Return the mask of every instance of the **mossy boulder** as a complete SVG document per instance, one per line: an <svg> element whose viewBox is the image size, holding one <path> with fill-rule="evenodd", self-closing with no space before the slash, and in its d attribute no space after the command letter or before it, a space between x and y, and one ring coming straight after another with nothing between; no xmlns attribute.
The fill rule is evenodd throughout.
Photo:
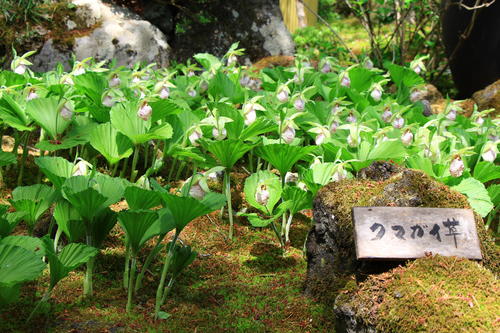
<svg viewBox="0 0 500 333"><path fill-rule="evenodd" d="M385 162L376 162L358 174L365 179L354 179L331 183L320 190L314 201L314 225L309 233L306 245L308 266L305 293L323 299L332 305L339 290L354 276L360 281L370 274L385 272L405 262L365 262L356 260L351 213L352 207L361 206L427 207L444 208L471 208L465 196L436 181L422 172L398 167ZM475 213L483 260L481 264L497 274L499 270L499 250L485 229L481 217Z"/></svg>
<svg viewBox="0 0 500 333"><path fill-rule="evenodd" d="M494 274L483 266L473 261L451 257L434 256L415 260L404 267L399 267L388 272L372 276L358 285L352 283L337 297L334 310L337 316L338 331L355 332L491 332L498 331L498 313L500 313L500 285Z"/></svg>

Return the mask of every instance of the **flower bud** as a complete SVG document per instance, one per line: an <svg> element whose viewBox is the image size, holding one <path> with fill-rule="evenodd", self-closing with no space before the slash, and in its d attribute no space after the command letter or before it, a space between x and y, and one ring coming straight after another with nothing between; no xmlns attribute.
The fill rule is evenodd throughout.
<svg viewBox="0 0 500 333"><path fill-rule="evenodd" d="M194 71L190 70L189 70L187 74L188 77L196 76L195 75Z"/></svg>
<svg viewBox="0 0 500 333"><path fill-rule="evenodd" d="M139 83L141 80L142 79L138 76L134 76L132 79L132 83Z"/></svg>
<svg viewBox="0 0 500 333"><path fill-rule="evenodd" d="M23 64L19 64L14 70L15 73L22 75L26 72L27 68L27 66Z"/></svg>
<svg viewBox="0 0 500 333"><path fill-rule="evenodd" d="M373 62L369 59L367 58L364 64L364 67L368 69L373 69L374 67L374 66Z"/></svg>
<svg viewBox="0 0 500 333"><path fill-rule="evenodd" d="M382 116L381 117L384 122L389 123L391 118L393 114L390 110L390 108L386 108L382 114Z"/></svg>
<svg viewBox="0 0 500 333"><path fill-rule="evenodd" d="M404 125L405 122L403 118L398 116L398 117L395 118L392 123L393 127L397 129L401 129Z"/></svg>
<svg viewBox="0 0 500 333"><path fill-rule="evenodd" d="M346 73L344 74L343 75L341 81L341 86L346 87L350 87L351 82L349 77L347 73Z"/></svg>
<svg viewBox="0 0 500 333"><path fill-rule="evenodd" d="M243 109L246 109L244 112L245 121L244 119L245 125L247 125L248 126L255 122L256 118L256 111L252 104L251 104L247 107Z"/></svg>
<svg viewBox="0 0 500 333"><path fill-rule="evenodd" d="M326 73L332 72L331 71L331 66L329 62L325 62L322 67L321 72Z"/></svg>
<svg viewBox="0 0 500 333"><path fill-rule="evenodd" d="M335 121L333 122L331 123L333 124L331 124L329 129L332 134L335 133L339 125L339 123Z"/></svg>
<svg viewBox="0 0 500 333"><path fill-rule="evenodd" d="M289 126L287 126L283 131L281 136L284 141L288 144L292 142L294 140L295 136L295 130L293 127Z"/></svg>
<svg viewBox="0 0 500 333"><path fill-rule="evenodd" d="M295 98L294 105L295 109L297 109L299 111L303 111L305 108L305 101L300 97L296 99Z"/></svg>
<svg viewBox="0 0 500 333"><path fill-rule="evenodd" d="M424 108L423 113L424 116L428 117L432 115L433 114L432 109L432 107L429 101L427 100L421 100L421 102Z"/></svg>
<svg viewBox="0 0 500 333"><path fill-rule="evenodd" d="M414 89L410 94L410 100L413 104L414 103L420 100L424 99L426 92L423 90L418 89Z"/></svg>
<svg viewBox="0 0 500 333"><path fill-rule="evenodd" d="M227 135L227 130L224 128L223 128L219 131L220 130L216 127L215 126L212 130L212 134L215 139L221 141L219 140L223 140Z"/></svg>
<svg viewBox="0 0 500 333"><path fill-rule="evenodd" d="M31 89L28 94L26 98L27 102L28 101L35 99L39 97L34 89Z"/></svg>
<svg viewBox="0 0 500 333"><path fill-rule="evenodd" d="M288 92L284 89L283 89L278 92L277 97L280 102L283 103L287 102L289 97Z"/></svg>
<svg viewBox="0 0 500 333"><path fill-rule="evenodd" d="M137 113L137 116L142 119L146 121L149 120L152 115L152 109L150 105L146 102L144 102L140 107Z"/></svg>
<svg viewBox="0 0 500 333"><path fill-rule="evenodd" d="M419 64L415 64L417 65L413 66L413 69L415 73L420 74L422 71L422 69L420 65Z"/></svg>
<svg viewBox="0 0 500 333"><path fill-rule="evenodd" d="M72 176L84 176L88 175L89 168L93 166L91 164L84 160L80 159L80 161L76 163L76 164L72 170Z"/></svg>
<svg viewBox="0 0 500 333"><path fill-rule="evenodd" d="M201 136L203 135L201 131L197 129L195 129L188 137L190 142L193 146L197 146L200 145L196 142L203 137Z"/></svg>
<svg viewBox="0 0 500 333"><path fill-rule="evenodd" d="M121 83L121 81L117 74L113 75L111 79L109 81L109 87L116 87L120 85Z"/></svg>
<svg viewBox="0 0 500 333"><path fill-rule="evenodd" d="M376 88L372 90L370 95L374 100L378 102L379 101L381 100L382 92L379 88Z"/></svg>
<svg viewBox="0 0 500 333"><path fill-rule="evenodd" d="M251 80L249 76L245 74L246 75L243 75L240 79L240 85L243 86L249 86L250 82L250 80Z"/></svg>
<svg viewBox="0 0 500 333"><path fill-rule="evenodd" d="M60 116L64 119L68 121L72 119L73 113L70 109L70 108L65 105L61 108L60 112Z"/></svg>
<svg viewBox="0 0 500 333"><path fill-rule="evenodd" d="M339 168L332 176L332 181L339 181L343 180L347 178L347 173L343 168Z"/></svg>
<svg viewBox="0 0 500 333"><path fill-rule="evenodd" d="M187 92L189 96L194 97L197 95L196 91L193 89L189 89L191 90L187 90L189 91Z"/></svg>
<svg viewBox="0 0 500 333"><path fill-rule="evenodd" d="M207 91L208 89L208 82L203 80L200 84L200 92L203 93Z"/></svg>
<svg viewBox="0 0 500 333"><path fill-rule="evenodd" d="M85 73L85 69L81 66L77 66L77 68L73 71L73 75L76 76L81 75Z"/></svg>
<svg viewBox="0 0 500 333"><path fill-rule="evenodd" d="M110 95L105 95L102 101L102 103L104 106L111 107L115 104L115 102Z"/></svg>
<svg viewBox="0 0 500 333"><path fill-rule="evenodd" d="M494 162L497 156L497 152L492 148L490 148L482 153L481 158L482 156L483 160L490 162Z"/></svg>
<svg viewBox="0 0 500 333"><path fill-rule="evenodd" d="M357 118L356 117L353 113L350 113L348 117L346 119L347 122L352 123L356 122Z"/></svg>
<svg viewBox="0 0 500 333"><path fill-rule="evenodd" d="M227 62L227 66L230 66L237 63L237 59L238 60L236 55L232 55L228 57Z"/></svg>
<svg viewBox="0 0 500 333"><path fill-rule="evenodd" d="M160 91L159 93L159 97L162 99L168 99L170 95L170 89L168 87L164 86L163 86Z"/></svg>
<svg viewBox="0 0 500 333"><path fill-rule="evenodd" d="M298 174L297 173L287 172L285 176L285 183L293 183L297 182L298 178Z"/></svg>
<svg viewBox="0 0 500 333"><path fill-rule="evenodd" d="M265 206L266 205L267 205L270 195L265 184L263 184L259 186L261 187L256 191L255 198L255 200L260 204Z"/></svg>
<svg viewBox="0 0 500 333"><path fill-rule="evenodd" d="M332 108L331 111L331 115L333 116L337 114L340 110L341 108L339 104L335 104Z"/></svg>
<svg viewBox="0 0 500 333"><path fill-rule="evenodd" d="M406 146L407 146L411 144L413 139L413 133L409 130L407 130L402 134L401 139L402 143Z"/></svg>
<svg viewBox="0 0 500 333"><path fill-rule="evenodd" d="M356 147L358 144L358 139L353 137L350 133L347 138L348 145L352 147Z"/></svg>
<svg viewBox="0 0 500 333"><path fill-rule="evenodd" d="M453 108L447 113L446 117L448 120L455 121L457 116L457 112L456 109Z"/></svg>
<svg viewBox="0 0 500 333"><path fill-rule="evenodd" d="M456 156L452 161L450 165L449 171L452 176L455 177L459 177L461 176L463 172L465 167L463 162L460 156Z"/></svg>
<svg viewBox="0 0 500 333"><path fill-rule="evenodd" d="M321 133L317 135L315 139L315 144L319 146L320 145L325 141L326 137L324 133Z"/></svg>
<svg viewBox="0 0 500 333"><path fill-rule="evenodd" d="M484 118L483 118L480 116L479 115L475 121L476 124L480 126L482 126L484 122Z"/></svg>
<svg viewBox="0 0 500 333"><path fill-rule="evenodd" d="M189 191L189 195L194 198L198 200L202 200L204 197L206 193L200 185L199 183L195 183L197 184L192 184Z"/></svg>

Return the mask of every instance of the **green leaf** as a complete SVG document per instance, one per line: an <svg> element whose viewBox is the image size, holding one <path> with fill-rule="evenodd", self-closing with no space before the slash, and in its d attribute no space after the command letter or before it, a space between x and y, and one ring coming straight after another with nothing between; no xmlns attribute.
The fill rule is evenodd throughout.
<svg viewBox="0 0 500 333"><path fill-rule="evenodd" d="M13 245L0 243L0 286L7 287L12 286L19 283L36 279L44 269L45 265L41 259L41 257L34 253L21 247Z"/></svg>
<svg viewBox="0 0 500 333"><path fill-rule="evenodd" d="M267 171L260 171L253 174L245 180L244 190L246 202L268 215L272 215L273 213L274 207L281 197L282 189L280 180L278 176L266 170ZM264 190L268 191L269 197L266 204L259 203L256 198L257 192Z"/></svg>
<svg viewBox="0 0 500 333"><path fill-rule="evenodd" d="M1 244L18 246L32 252L37 255L41 258L45 255L45 250L44 252L43 244L40 238L20 235L13 235L3 238L0 242Z"/></svg>
<svg viewBox="0 0 500 333"><path fill-rule="evenodd" d="M213 211L212 208L207 206L200 201L191 197L183 197L177 196L167 193L159 193L166 208L170 211L171 215L175 222L175 226L178 234L182 231L187 224L196 218L207 214Z"/></svg>
<svg viewBox="0 0 500 333"><path fill-rule="evenodd" d="M61 102L57 97L54 96L50 97L33 99L27 103L26 111L35 121L40 126L55 140L67 128L71 121L63 118L60 113L60 109L65 101Z"/></svg>
<svg viewBox="0 0 500 333"><path fill-rule="evenodd" d="M2 151L0 151L0 167L1 167L16 163L17 161L16 155L13 153Z"/></svg>
<svg viewBox="0 0 500 333"><path fill-rule="evenodd" d="M90 144L105 157L109 164L113 165L122 159L130 156L133 151L133 144L126 136L119 132L108 122L97 126L90 134Z"/></svg>
<svg viewBox="0 0 500 333"><path fill-rule="evenodd" d="M434 178L436 178L436 176L433 170L433 166L432 161L428 158L421 157L420 155L414 155L407 159L406 163L410 168L423 171L424 172L428 175Z"/></svg>
<svg viewBox="0 0 500 333"><path fill-rule="evenodd" d="M490 185L487 189L489 195L494 206L497 207L500 205L500 184L493 184L495 185Z"/></svg>
<svg viewBox="0 0 500 333"><path fill-rule="evenodd" d="M283 199L291 203L289 209L292 215L302 210L307 209L312 209L312 202L313 198L311 192L301 190L300 188L293 186L289 187L285 187L283 191Z"/></svg>
<svg viewBox="0 0 500 333"><path fill-rule="evenodd" d="M473 173L473 177L483 183L500 178L500 165L496 165L493 163L485 161L480 161L475 167Z"/></svg>
<svg viewBox="0 0 500 333"><path fill-rule="evenodd" d="M71 177L72 171L75 165L72 163L61 157L54 157L44 156L44 157L35 158L35 162L41 170L57 189L61 189L62 185L67 178Z"/></svg>
<svg viewBox="0 0 500 333"><path fill-rule="evenodd" d="M169 271L172 275L173 279L177 278L182 271L193 262L197 255L197 253L190 248L192 247L185 245L175 244L173 251L173 255L171 263L169 267Z"/></svg>
<svg viewBox="0 0 500 333"><path fill-rule="evenodd" d="M467 196L469 203L473 209L483 217L485 217L494 207L489 196L488 192L485 187L481 182L476 179L472 178L469 178L462 180L460 184L451 188Z"/></svg>
<svg viewBox="0 0 500 333"><path fill-rule="evenodd" d="M79 213L68 201L64 200L60 200L57 204L54 210L54 217L56 221L58 226L64 233L68 238L70 242L75 242L83 238L85 234L85 226Z"/></svg>
<svg viewBox="0 0 500 333"><path fill-rule="evenodd" d="M55 189L43 184L36 184L29 186L21 186L16 188L12 193L13 199L9 200L17 211L26 213L23 217L23 219L29 226L31 230L38 219L51 205L57 194Z"/></svg>
<svg viewBox="0 0 500 333"><path fill-rule="evenodd" d="M6 94L5 93L3 97L0 101L0 117L7 125L16 129L19 131L30 131L34 129L34 127L29 125L32 123L31 118L27 115L23 107L16 102L13 98Z"/></svg>
<svg viewBox="0 0 500 333"><path fill-rule="evenodd" d="M154 230L153 225L158 222L159 217L157 211L139 209L141 210L132 210L122 211L118 213L118 219L120 224L126 233L128 244L129 244L133 255L136 256L145 242L157 234Z"/></svg>
<svg viewBox="0 0 500 333"><path fill-rule="evenodd" d="M157 192L149 190L144 189L136 186L130 186L125 189L124 196L130 209L135 210L145 209L149 209L161 205L161 200Z"/></svg>
<svg viewBox="0 0 500 333"><path fill-rule="evenodd" d="M203 147L213 154L214 154L218 161L219 161L220 165L230 170L238 160L248 151L253 147L247 144L240 140L228 139L230 140L216 141L210 141L206 140L202 142Z"/></svg>
<svg viewBox="0 0 500 333"><path fill-rule="evenodd" d="M222 64L220 60L216 57L210 54L206 53L200 53L194 55L193 58L197 60L206 70L216 70L222 66Z"/></svg>
<svg viewBox="0 0 500 333"><path fill-rule="evenodd" d="M388 140L386 141L381 141L374 147L369 152L367 160L378 160L401 159L406 156L406 150L404 146L400 140L396 140L392 141Z"/></svg>
<svg viewBox="0 0 500 333"><path fill-rule="evenodd" d="M257 155L267 161L279 171L281 177L285 177L285 174L292 169L292 168L298 161L303 159L309 154L313 152L317 148L313 146L302 147L285 144L270 144L264 146L258 147L256 150Z"/></svg>

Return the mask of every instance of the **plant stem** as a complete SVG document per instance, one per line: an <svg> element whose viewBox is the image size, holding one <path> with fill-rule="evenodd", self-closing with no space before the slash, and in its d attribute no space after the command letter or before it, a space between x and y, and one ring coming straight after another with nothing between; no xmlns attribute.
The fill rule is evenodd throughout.
<svg viewBox="0 0 500 333"><path fill-rule="evenodd" d="M149 267L152 261L158 254L162 247L161 241L165 238L166 234L165 232L164 234L160 235L156 244L152 251L151 251L147 257L145 262L136 280L135 286L135 290L136 294L137 292L142 286L142 280L144 276L146 271Z"/></svg>
<svg viewBox="0 0 500 333"><path fill-rule="evenodd" d="M23 148L23 151L22 158L20 162L20 167L17 182L17 186L21 186L25 167L25 165L28 153L28 146L29 140L31 136L31 132L28 132L25 136Z"/></svg>
<svg viewBox="0 0 500 333"><path fill-rule="evenodd" d="M112 170L111 177L115 177L118 167L119 162L116 162L112 168Z"/></svg>
<svg viewBox="0 0 500 333"><path fill-rule="evenodd" d="M174 170L176 163L177 165L177 160L178 159L174 158L171 164L171 167L167 178L167 182L168 184L171 180Z"/></svg>
<svg viewBox="0 0 500 333"><path fill-rule="evenodd" d="M125 178L125 176L127 168L128 162L128 158L125 158L123 161L122 169L120 173L120 178Z"/></svg>
<svg viewBox="0 0 500 333"><path fill-rule="evenodd" d="M59 240L62 233L62 229L58 227L58 229L57 229L54 241L54 250L57 254L57 249Z"/></svg>
<svg viewBox="0 0 500 333"><path fill-rule="evenodd" d="M132 301L134 289L135 280L136 264L136 258L137 257L133 256L132 261L130 273L129 284L128 289L128 299L126 309L127 313L130 313L130 311L132 307Z"/></svg>
<svg viewBox="0 0 500 333"><path fill-rule="evenodd" d="M134 183L137 175L138 171L136 171L137 161L138 163L139 149L140 145L136 145L135 148L132 163L132 167L131 171L130 182Z"/></svg>
<svg viewBox="0 0 500 333"><path fill-rule="evenodd" d="M290 212L286 226L285 233L285 242L288 243L289 243L290 239L289 238L289 233L292 222L293 216Z"/></svg>
<svg viewBox="0 0 500 333"><path fill-rule="evenodd" d="M271 226L273 230L278 238L280 242L281 247L284 247L285 245L281 236L274 222L275 221L271 222Z"/></svg>
<svg viewBox="0 0 500 333"><path fill-rule="evenodd" d="M173 256L173 252L175 248L175 244L179 235L178 234L177 232L176 232L167 253L162 271L160 282L156 293L155 314L155 319L157 319L160 308L162 304L164 288L166 278L171 261Z"/></svg>
<svg viewBox="0 0 500 333"><path fill-rule="evenodd" d="M164 290L162 300L162 304L164 304L166 300L166 298L170 291L174 282L174 276L173 278L172 276Z"/></svg>
<svg viewBox="0 0 500 333"><path fill-rule="evenodd" d="M128 241L126 241L127 245L126 246L125 261L125 265L123 279L123 285L124 289L127 289L129 284L129 279L130 259L130 247L128 243Z"/></svg>
<svg viewBox="0 0 500 333"><path fill-rule="evenodd" d="M232 240L234 227L233 224L233 214L231 198L230 179L230 170L226 169L224 173L224 180L225 188L227 203L229 219L230 224L229 233L229 239Z"/></svg>
<svg viewBox="0 0 500 333"><path fill-rule="evenodd" d="M30 314L26 321L26 323L28 323L36 312L37 312L39 308L43 303L47 302L50 297L52 289L53 288L49 288L44 294L42 298L37 304L33 310Z"/></svg>
<svg viewBox="0 0 500 333"><path fill-rule="evenodd" d="M87 297L91 297L93 294L93 283L92 278L95 260L95 257L92 257L87 263L87 268L85 277L84 282L84 296Z"/></svg>

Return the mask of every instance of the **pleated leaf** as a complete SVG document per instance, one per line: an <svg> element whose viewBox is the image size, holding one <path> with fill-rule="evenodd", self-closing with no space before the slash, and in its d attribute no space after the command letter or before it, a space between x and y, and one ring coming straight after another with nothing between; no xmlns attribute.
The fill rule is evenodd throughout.
<svg viewBox="0 0 500 333"><path fill-rule="evenodd" d="M36 279L44 269L45 264L38 255L21 247L13 245L0 243L0 286L5 287L12 286L19 283Z"/></svg>
<svg viewBox="0 0 500 333"><path fill-rule="evenodd" d="M127 239L133 254L136 255L147 240L157 235L152 227L155 223L159 223L158 218L158 214L156 211L148 210L129 210L127 211L122 211L118 213L118 219L120 224L127 234Z"/></svg>
<svg viewBox="0 0 500 333"><path fill-rule="evenodd" d="M113 165L122 159L130 156L133 151L133 144L126 136L119 132L108 122L94 128L90 135L90 144L105 157L108 162Z"/></svg>

